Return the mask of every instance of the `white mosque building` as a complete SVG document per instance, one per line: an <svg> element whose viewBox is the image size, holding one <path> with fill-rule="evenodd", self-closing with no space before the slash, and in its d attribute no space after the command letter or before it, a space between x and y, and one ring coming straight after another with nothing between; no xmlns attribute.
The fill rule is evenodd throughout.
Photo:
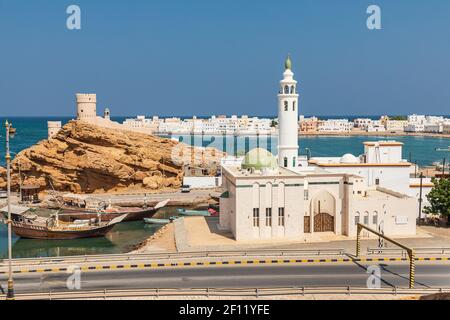
<svg viewBox="0 0 450 320"><path fill-rule="evenodd" d="M303 239L314 234L327 234L352 237L356 236L357 224L362 223L389 236L412 236L416 234L417 199L412 196L410 182L411 164L402 159L402 143L390 141L371 142L365 144L365 153L359 157L348 154L338 158L312 158L309 162L298 157L298 88L292 70L292 63L289 57L285 64L285 69L278 96L279 130L278 159L265 149L259 148L250 151L245 157L242 163L231 162L222 164L223 186L224 191L220 200L220 227L231 232L237 240L278 239Z"/></svg>

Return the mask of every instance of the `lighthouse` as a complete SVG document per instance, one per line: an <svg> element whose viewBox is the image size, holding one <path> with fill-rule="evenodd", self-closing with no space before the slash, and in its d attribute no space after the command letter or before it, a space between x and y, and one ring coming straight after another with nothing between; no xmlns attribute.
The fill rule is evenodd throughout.
<svg viewBox="0 0 450 320"><path fill-rule="evenodd" d="M289 169L295 169L298 165L298 153L299 149L298 142L298 104L297 81L294 80L294 74L292 71L292 62L290 56L288 56L285 62L285 70L283 74L283 78L280 82L280 90L278 96L278 117L279 125L278 152L278 160L279 166Z"/></svg>

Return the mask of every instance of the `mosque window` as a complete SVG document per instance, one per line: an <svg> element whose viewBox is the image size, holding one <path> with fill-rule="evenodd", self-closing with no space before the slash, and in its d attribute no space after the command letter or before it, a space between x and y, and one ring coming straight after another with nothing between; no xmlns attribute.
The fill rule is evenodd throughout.
<svg viewBox="0 0 450 320"><path fill-rule="evenodd" d="M380 180L378 177L375 181L376 186L377 185L380 185Z"/></svg>
<svg viewBox="0 0 450 320"><path fill-rule="evenodd" d="M288 159L286 156L284 159L284 167L288 167Z"/></svg>
<svg viewBox="0 0 450 320"><path fill-rule="evenodd" d="M294 94L295 88L294 90L294 86L291 86L291 88L290 93L293 94Z"/></svg>
<svg viewBox="0 0 450 320"><path fill-rule="evenodd" d="M296 103L294 100L293 105L293 111L296 111Z"/></svg>
<svg viewBox="0 0 450 320"><path fill-rule="evenodd" d="M364 225L369 225L369 213L367 212L365 212L364 219Z"/></svg>
<svg viewBox="0 0 450 320"><path fill-rule="evenodd" d="M266 208L266 226L271 227L272 225L272 209L270 208Z"/></svg>
<svg viewBox="0 0 450 320"><path fill-rule="evenodd" d="M254 208L253 211L253 226L255 227L259 227L259 208Z"/></svg>
<svg viewBox="0 0 450 320"><path fill-rule="evenodd" d="M375 210L373 217L373 221L372 221L374 225L377 225L378 223L378 214Z"/></svg>
<svg viewBox="0 0 450 320"><path fill-rule="evenodd" d="M284 110L287 111L288 111L288 102L286 101L284 101Z"/></svg>
<svg viewBox="0 0 450 320"><path fill-rule="evenodd" d="M287 94L289 94L289 86L286 85L284 89L284 93Z"/></svg>
<svg viewBox="0 0 450 320"><path fill-rule="evenodd" d="M293 157L293 162L292 166L295 167L296 167L296 157Z"/></svg>
<svg viewBox="0 0 450 320"><path fill-rule="evenodd" d="M304 200L309 200L309 190L304 190Z"/></svg>
<svg viewBox="0 0 450 320"><path fill-rule="evenodd" d="M285 226L285 208L279 208L278 211L278 225L281 226Z"/></svg>
<svg viewBox="0 0 450 320"><path fill-rule="evenodd" d="M358 225L360 222L360 213L358 212L356 212L355 217L355 225Z"/></svg>

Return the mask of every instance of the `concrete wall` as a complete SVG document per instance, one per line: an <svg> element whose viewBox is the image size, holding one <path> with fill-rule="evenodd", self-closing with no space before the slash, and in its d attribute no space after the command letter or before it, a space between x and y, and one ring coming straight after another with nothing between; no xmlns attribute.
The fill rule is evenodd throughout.
<svg viewBox="0 0 450 320"><path fill-rule="evenodd" d="M222 177L184 177L183 180L183 185L187 185L191 186L192 189L204 189L220 187L222 184Z"/></svg>

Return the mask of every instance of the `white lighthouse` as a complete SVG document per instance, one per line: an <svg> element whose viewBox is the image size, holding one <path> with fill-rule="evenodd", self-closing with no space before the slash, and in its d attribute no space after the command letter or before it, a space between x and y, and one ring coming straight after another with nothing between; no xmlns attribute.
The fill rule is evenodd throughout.
<svg viewBox="0 0 450 320"><path fill-rule="evenodd" d="M299 148L298 143L298 106L297 81L294 80L293 76L291 60L289 56L286 60L285 65L284 79L280 81L280 90L278 96L279 103L278 108L279 131L278 150L278 160L279 166L290 169L295 169L298 165L298 152Z"/></svg>

